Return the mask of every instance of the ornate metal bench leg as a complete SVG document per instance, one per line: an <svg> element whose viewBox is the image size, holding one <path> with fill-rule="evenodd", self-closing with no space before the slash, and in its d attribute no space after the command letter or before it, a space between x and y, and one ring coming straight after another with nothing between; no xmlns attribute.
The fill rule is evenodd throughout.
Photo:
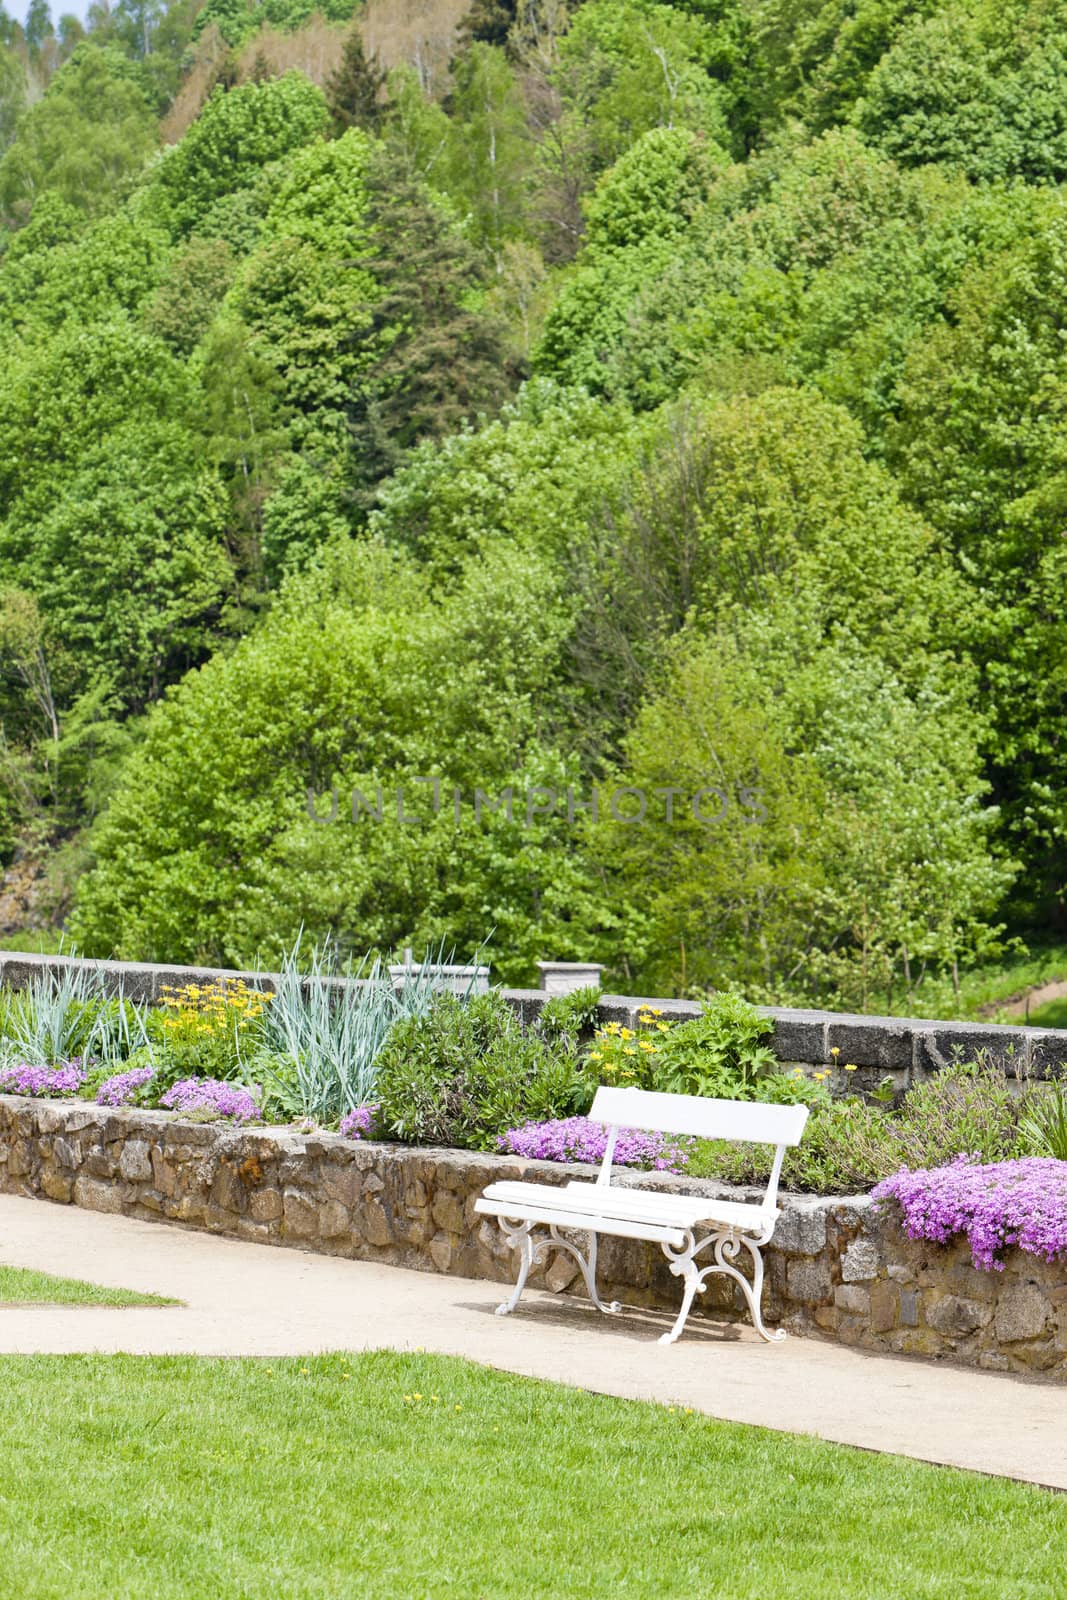
<svg viewBox="0 0 1067 1600"><path fill-rule="evenodd" d="M573 1243L560 1235L554 1224L549 1230L552 1242L572 1255L580 1267L590 1298L597 1309L606 1314L615 1314L621 1311L621 1304L617 1301L606 1303L600 1298L596 1283L598 1237L595 1231L588 1232L588 1257L584 1256Z"/></svg>
<svg viewBox="0 0 1067 1600"><path fill-rule="evenodd" d="M685 1284L681 1307L672 1329L658 1339L660 1344L670 1345L678 1340L683 1330L696 1293L704 1289L703 1276L690 1259L685 1265L676 1268L672 1264L672 1271L684 1272Z"/></svg>
<svg viewBox="0 0 1067 1600"><path fill-rule="evenodd" d="M520 1250L520 1266L517 1281L511 1296L496 1307L496 1315L506 1315L511 1313L518 1304L531 1269L544 1246L542 1242L535 1245L532 1239L532 1223L527 1222L518 1227L501 1217L500 1226L508 1237L509 1248Z"/></svg>
<svg viewBox="0 0 1067 1600"><path fill-rule="evenodd" d="M769 1332L762 1320L761 1303L764 1269L760 1247L747 1237L742 1238L753 1259L753 1279L751 1287L742 1273L736 1275L750 1310L755 1328L761 1337L768 1342L783 1342L787 1337L786 1329L780 1328Z"/></svg>
<svg viewBox="0 0 1067 1600"><path fill-rule="evenodd" d="M662 1247L671 1264L671 1272L685 1278L682 1306L671 1332L661 1337L660 1344L675 1343L682 1332L696 1293L704 1291L708 1277L716 1273L728 1276L739 1285L759 1335L768 1342L782 1342L787 1336L784 1329L769 1331L763 1322L760 1308L764 1271L759 1242L742 1235L727 1232L710 1235L695 1244L692 1234L688 1234L685 1249L676 1252L667 1244ZM753 1258L753 1278L752 1282L733 1264L743 1243ZM713 1247L714 1260L701 1269L695 1265L695 1256L709 1245Z"/></svg>

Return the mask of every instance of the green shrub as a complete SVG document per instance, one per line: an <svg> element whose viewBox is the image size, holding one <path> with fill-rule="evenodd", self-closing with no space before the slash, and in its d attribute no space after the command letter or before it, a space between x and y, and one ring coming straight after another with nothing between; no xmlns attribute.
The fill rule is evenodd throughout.
<svg viewBox="0 0 1067 1600"><path fill-rule="evenodd" d="M552 998L545 1003L536 1024L536 1031L548 1044L561 1043L576 1044L589 1037L595 1029L601 992L597 986L588 986Z"/></svg>
<svg viewBox="0 0 1067 1600"><path fill-rule="evenodd" d="M1016 1093L999 1068L984 1061L954 1064L907 1092L896 1112L868 1104L854 1096L814 1108L800 1146L787 1152L781 1180L786 1189L824 1194L865 1190L904 1167L915 1169L944 1165L960 1154L971 1154L983 1162L1007 1160L1034 1153L1048 1153L1030 1146L1035 1107L1048 1098L1046 1090L1029 1086ZM740 1183L766 1182L773 1154L767 1147L722 1145L708 1142L699 1144L687 1168L694 1174Z"/></svg>
<svg viewBox="0 0 1067 1600"><path fill-rule="evenodd" d="M776 1070L777 1062L772 1050L760 1041L773 1031L773 1024L738 994L725 992L709 998L700 1016L670 1029L657 1048L653 1086L667 1092L733 1099L753 1099L758 1081Z"/></svg>
<svg viewBox="0 0 1067 1600"><path fill-rule="evenodd" d="M525 1032L501 996L491 993L463 1002L449 994L438 995L427 1013L395 1024L378 1058L378 1123L384 1133L407 1142L493 1150L497 1135L528 1120L548 1120L586 1108L591 1094L572 1043L547 1041L534 1030Z"/></svg>
<svg viewBox="0 0 1067 1600"><path fill-rule="evenodd" d="M1035 1090L1030 1097L1028 1110L1021 1120L1020 1130L1027 1147L1025 1154L1067 1161L1067 1092L1061 1081L1046 1091Z"/></svg>

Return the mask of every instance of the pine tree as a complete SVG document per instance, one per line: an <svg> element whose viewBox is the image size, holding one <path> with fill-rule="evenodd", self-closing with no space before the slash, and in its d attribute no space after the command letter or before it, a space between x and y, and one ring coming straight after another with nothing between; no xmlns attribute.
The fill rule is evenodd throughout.
<svg viewBox="0 0 1067 1600"><path fill-rule="evenodd" d="M337 132L341 133L354 126L375 130L382 118L381 92L387 78L375 54L367 58L360 31L356 26L346 39L341 62L326 84L327 101Z"/></svg>
<svg viewBox="0 0 1067 1600"><path fill-rule="evenodd" d="M381 247L370 265L381 291L367 324L356 337L368 352L368 370L349 401L349 423L362 486L356 496L366 502L369 490L398 465L406 451L423 440L452 434L482 411L494 411L519 377L508 353L507 330L494 318L470 307L471 292L479 286L483 274L473 246L452 229L423 186L409 179L388 156L381 156L371 175L371 220Z"/></svg>

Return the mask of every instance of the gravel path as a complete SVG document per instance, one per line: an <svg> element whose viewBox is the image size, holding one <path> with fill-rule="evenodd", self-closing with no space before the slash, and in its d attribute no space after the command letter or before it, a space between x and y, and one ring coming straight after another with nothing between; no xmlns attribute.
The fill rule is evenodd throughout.
<svg viewBox="0 0 1067 1600"><path fill-rule="evenodd" d="M0 1353L108 1351L272 1356L374 1348L419 1349L468 1357L498 1368L624 1397L685 1404L722 1419L770 1427L1067 1489L1067 1388L1054 1384L848 1350L833 1343L793 1338L774 1348L734 1325L691 1325L679 1345L663 1349L655 1340L671 1321L668 1315L635 1310L610 1323L581 1301L530 1292L512 1318L494 1316L500 1286L218 1238L200 1232L0 1195L0 1262L180 1298L185 1305L171 1308L0 1307Z"/></svg>

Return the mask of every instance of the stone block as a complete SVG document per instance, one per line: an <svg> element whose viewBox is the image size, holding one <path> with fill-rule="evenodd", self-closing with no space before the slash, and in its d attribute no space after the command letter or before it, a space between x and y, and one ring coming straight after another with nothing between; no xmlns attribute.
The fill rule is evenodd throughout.
<svg viewBox="0 0 1067 1600"><path fill-rule="evenodd" d="M211 1204L234 1215L244 1214L248 1210L250 1195L233 1166L227 1161L221 1161L216 1171L210 1187L210 1200Z"/></svg>
<svg viewBox="0 0 1067 1600"><path fill-rule="evenodd" d="M53 1144L53 1156L56 1163L69 1170L76 1170L81 1164L81 1152L76 1142L64 1137L57 1137Z"/></svg>
<svg viewBox="0 0 1067 1600"><path fill-rule="evenodd" d="M440 1231L431 1239L428 1247L431 1258L437 1271L448 1274L452 1263L453 1249L453 1242L450 1236L444 1231Z"/></svg>
<svg viewBox="0 0 1067 1600"><path fill-rule="evenodd" d="M839 1049L839 1062L886 1071L911 1069L913 1060L913 1023L904 1019L831 1014L827 1026L827 1050Z"/></svg>
<svg viewBox="0 0 1067 1600"><path fill-rule="evenodd" d="M357 1219L368 1243L380 1249L393 1243L392 1231L388 1217L382 1205L376 1199L364 1203L360 1214Z"/></svg>
<svg viewBox="0 0 1067 1600"><path fill-rule="evenodd" d="M992 1310L989 1305L954 1295L944 1295L931 1306L927 1305L926 1316L927 1325L948 1338L966 1337L986 1325L991 1320Z"/></svg>
<svg viewBox="0 0 1067 1600"><path fill-rule="evenodd" d="M914 1327L918 1325L918 1297L915 1291L903 1289L900 1293L900 1300L899 1319L902 1326L909 1327Z"/></svg>
<svg viewBox="0 0 1067 1600"><path fill-rule="evenodd" d="M152 1180L154 1187L162 1194L166 1196L172 1196L177 1193L178 1177L176 1168L166 1160L161 1150L157 1147L151 1147Z"/></svg>
<svg viewBox="0 0 1067 1600"><path fill-rule="evenodd" d="M602 1027L611 1022L617 1022L626 1027L633 1027L635 1012L635 1005L632 997L609 994L601 996L597 1009L598 1026Z"/></svg>
<svg viewBox="0 0 1067 1600"><path fill-rule="evenodd" d="M768 1042L780 1062L801 1063L826 1065L831 1059L828 1053L827 1032L828 1014L816 1011L782 1008L760 1008L763 1014L773 1021L773 1033Z"/></svg>
<svg viewBox="0 0 1067 1600"><path fill-rule="evenodd" d="M842 1259L841 1275L845 1282L862 1282L877 1278L881 1265L881 1253L875 1243L870 1239L861 1238L852 1241L848 1246Z"/></svg>
<svg viewBox="0 0 1067 1600"><path fill-rule="evenodd" d="M319 1208L319 1235L323 1238L334 1238L349 1231L350 1219L347 1209L337 1201L327 1201Z"/></svg>
<svg viewBox="0 0 1067 1600"><path fill-rule="evenodd" d="M281 1218L284 1209L282 1197L278 1190L271 1188L258 1190L249 1197L249 1212L252 1219L258 1223L270 1222Z"/></svg>
<svg viewBox="0 0 1067 1600"><path fill-rule="evenodd" d="M431 1211L433 1219L439 1228L454 1234L461 1234L464 1229L464 1207L457 1195L451 1191L445 1190L438 1192L434 1199Z"/></svg>
<svg viewBox="0 0 1067 1600"><path fill-rule="evenodd" d="M579 1275L578 1263L564 1251L557 1251L545 1275L546 1286L554 1293L560 1293L567 1289Z"/></svg>
<svg viewBox="0 0 1067 1600"><path fill-rule="evenodd" d="M119 1159L118 1170L123 1179L132 1182L148 1181L152 1178L153 1170L149 1147L145 1141L133 1139L128 1141L123 1145Z"/></svg>
<svg viewBox="0 0 1067 1600"><path fill-rule="evenodd" d="M778 1218L773 1235L773 1249L788 1254L812 1256L817 1255L825 1248L827 1240L826 1211L823 1206L789 1203Z"/></svg>
<svg viewBox="0 0 1067 1600"><path fill-rule="evenodd" d="M545 992L539 989L504 989L499 991L500 996L513 1012L524 1028L534 1025L538 1019L545 1003L549 997Z"/></svg>
<svg viewBox="0 0 1067 1600"><path fill-rule="evenodd" d="M870 1301L870 1314L869 1325L872 1333L880 1334L887 1332L898 1324L900 1305L899 1291L894 1283L882 1280L874 1283L869 1291Z"/></svg>
<svg viewBox="0 0 1067 1600"><path fill-rule="evenodd" d="M61 1173L46 1169L41 1175L41 1189L48 1198L58 1202L67 1203L71 1202L73 1191L73 1183L71 1178Z"/></svg>
<svg viewBox="0 0 1067 1600"><path fill-rule="evenodd" d="M817 1303L832 1300L833 1286L829 1267L825 1261L806 1259L790 1260L787 1273L787 1291L790 1298L803 1303Z"/></svg>
<svg viewBox="0 0 1067 1600"><path fill-rule="evenodd" d="M1027 1042L1024 1030L1000 1025L967 1023L916 1023L915 1042L915 1066L921 1072L937 1072L957 1061L972 1061L979 1057L1013 1074L1027 1065Z"/></svg>
<svg viewBox="0 0 1067 1600"><path fill-rule="evenodd" d="M1049 1030L1027 1031L1030 1071L1036 1077L1060 1076L1067 1067L1067 1030Z"/></svg>
<svg viewBox="0 0 1067 1600"><path fill-rule="evenodd" d="M303 1239L314 1237L317 1231L317 1221L316 1208L301 1191L294 1189L286 1189L283 1196L284 1231L286 1236Z"/></svg>
<svg viewBox="0 0 1067 1600"><path fill-rule="evenodd" d="M1051 1315L1051 1307L1045 1295L1037 1285L1032 1283L1020 1283L1005 1290L999 1297L996 1308L994 1326L998 1340L1003 1344L1040 1337L1044 1332Z"/></svg>
<svg viewBox="0 0 1067 1600"><path fill-rule="evenodd" d="M350 1164L342 1166L328 1166L323 1173L320 1182L321 1193L329 1199L334 1200L350 1209L358 1203L363 1181L362 1175L358 1168Z"/></svg>
<svg viewBox="0 0 1067 1600"><path fill-rule="evenodd" d="M32 1165L30 1144L25 1139L17 1139L9 1146L8 1169L9 1176L18 1177L27 1175L31 1170Z"/></svg>
<svg viewBox="0 0 1067 1600"><path fill-rule="evenodd" d="M841 1310L857 1315L866 1316L870 1310L870 1292L864 1287L860 1285L838 1285L834 1291L834 1302Z"/></svg>
<svg viewBox="0 0 1067 1600"><path fill-rule="evenodd" d="M81 1174L76 1180L73 1187L73 1197L76 1204L84 1208L110 1214L121 1214L123 1210L123 1202L121 1190L114 1184L100 1181Z"/></svg>

